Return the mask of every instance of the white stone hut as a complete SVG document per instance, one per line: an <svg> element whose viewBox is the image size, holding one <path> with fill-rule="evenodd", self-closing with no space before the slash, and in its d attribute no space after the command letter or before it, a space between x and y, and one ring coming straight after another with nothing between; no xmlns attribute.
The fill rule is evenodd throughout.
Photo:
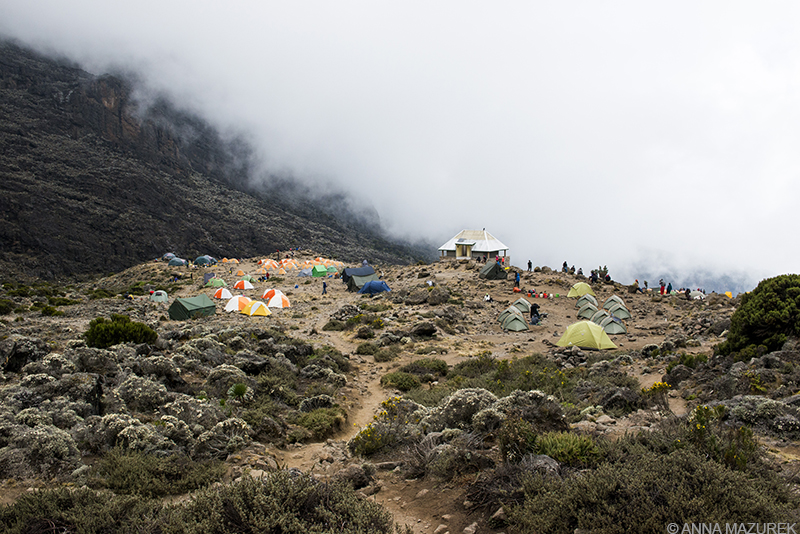
<svg viewBox="0 0 800 534"><path fill-rule="evenodd" d="M494 260L497 255L501 258L505 258L504 263L509 266L510 258L507 254L509 249L504 244L484 229L485 230L463 230L444 244L439 248L440 260L451 259L476 259L486 256L487 260Z"/></svg>

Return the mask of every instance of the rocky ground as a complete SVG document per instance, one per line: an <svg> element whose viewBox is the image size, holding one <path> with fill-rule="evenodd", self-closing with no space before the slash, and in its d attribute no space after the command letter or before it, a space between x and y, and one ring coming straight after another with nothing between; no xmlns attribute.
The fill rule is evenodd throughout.
<svg viewBox="0 0 800 534"><path fill-rule="evenodd" d="M65 314L45 317L38 311L21 311L45 297L13 295L16 311L2 317L0 415L0 502L8 503L32 488L81 483L82 466L94 461L88 450L100 450L116 439L143 450L161 447L184 450L198 457L223 457L229 467L225 480L278 468L296 468L321 476L365 477L360 491L388 508L399 522L420 533L491 532L486 511L465 501L464 480L406 479L392 458L373 457L374 472L362 469L363 459L352 455L346 443L373 420L383 401L402 392L380 386L383 375L423 356L443 359L450 367L488 350L493 358L511 360L537 353L548 355L564 369L590 365L611 365L636 378L643 389L663 379L671 384L667 406L646 407L622 416L590 411L570 424L574 429L597 436L615 436L647 428L671 413L683 416L701 402L713 402L712 387L727 388L725 398L744 422L763 430L760 437L781 470L798 470L797 391L784 369L786 362L800 362L795 352L716 368L712 347L722 340L737 302L719 294L691 302L682 297L629 293L628 288L614 282L594 285L599 303L616 294L622 298L634 317L626 321L628 333L611 337L619 349L602 354L554 346L568 325L576 321L575 299L565 297L571 286L582 279L544 269L521 273L521 293L513 293L513 280L481 281L476 263L451 261L419 266L375 266L392 291L372 298L348 292L340 281L328 278L328 295L322 295L322 279L283 275L279 281L259 282L245 294L255 299L272 286L286 292L293 305L264 318L223 312L225 301L217 301L217 315L183 322L167 320L167 305L150 302L147 297L88 299L89 293L104 289L114 293L137 286L147 292L149 284L171 286L170 299L214 292L199 286L204 272L212 271L232 285L239 277L235 272L256 273L256 257L234 266L227 264L191 271L152 261L87 284L61 285L66 298L79 303L59 307ZM328 367L326 390L347 413L346 427L325 441L283 439L252 441L245 430L235 428L229 413L199 407L196 392L223 397L232 379L256 386L253 367L293 367L293 345L270 336L276 330L314 347L331 346L348 358L351 370ZM374 330L378 340L392 332L409 341L398 343L397 359L377 363L371 355L357 355L359 330L324 330L332 318L347 316L348 306L375 306L387 304L379 314L384 327ZM123 313L154 328L160 337L153 346L120 346L105 350L87 348L80 338L93 318L114 313ZM503 310L522 295L538 303L546 316L541 324L523 332L503 332L496 319ZM33 457L24 443L36 442L38 430L52 437L39 442L51 447L58 432L71 435L74 449L62 453L49 469L21 468ZM680 355L686 361L705 355L710 363L693 369L679 364L667 376L665 367ZM546 299L527 297L528 290L553 295ZM232 453L224 452L235 437L242 445ZM768 385L783 380L784 390ZM294 370L308 376L317 369ZM102 417L93 404L104 405ZM283 426L276 435L293 431Z"/></svg>

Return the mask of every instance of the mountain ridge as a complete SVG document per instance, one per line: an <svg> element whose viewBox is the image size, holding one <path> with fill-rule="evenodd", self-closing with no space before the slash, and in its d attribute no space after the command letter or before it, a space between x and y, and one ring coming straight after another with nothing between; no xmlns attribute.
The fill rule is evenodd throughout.
<svg viewBox="0 0 800 534"><path fill-rule="evenodd" d="M0 41L0 142L4 148L0 158L0 262L4 270L49 278L63 275L111 273L170 251L192 258L201 254L236 257L265 255L296 247L309 247L341 260L366 260L398 264L433 258L431 246L396 242L384 236L375 211L344 209L348 199L340 191L314 198L309 189L290 177L268 176L264 187L253 186L255 161L244 139L225 140L203 120L176 109L163 97L143 109L133 96L133 82L111 74L95 76L65 61L51 60L8 41Z"/></svg>

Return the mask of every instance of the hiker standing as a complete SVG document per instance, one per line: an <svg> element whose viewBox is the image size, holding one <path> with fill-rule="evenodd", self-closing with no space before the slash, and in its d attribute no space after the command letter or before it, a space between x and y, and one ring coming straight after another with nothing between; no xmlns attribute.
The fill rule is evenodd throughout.
<svg viewBox="0 0 800 534"><path fill-rule="evenodd" d="M659 283L660 285L660 294L663 295L664 295L666 285L663 279L660 279Z"/></svg>
<svg viewBox="0 0 800 534"><path fill-rule="evenodd" d="M532 262L530 259L528 262L528 272L531 272L532 270Z"/></svg>
<svg viewBox="0 0 800 534"><path fill-rule="evenodd" d="M520 286L520 275L517 271L517 273L515 273L515 283L514 287L519 288Z"/></svg>
<svg viewBox="0 0 800 534"><path fill-rule="evenodd" d="M539 323L540 319L539 308L539 304L533 303L530 308L530 324L534 325Z"/></svg>
<svg viewBox="0 0 800 534"><path fill-rule="evenodd" d="M671 294L673 288L672 287L671 283L669 283L666 289L666 294L669 295Z"/></svg>
<svg viewBox="0 0 800 534"><path fill-rule="evenodd" d="M327 293L327 286L326 281L323 281L322 288L322 295L326 295Z"/></svg>

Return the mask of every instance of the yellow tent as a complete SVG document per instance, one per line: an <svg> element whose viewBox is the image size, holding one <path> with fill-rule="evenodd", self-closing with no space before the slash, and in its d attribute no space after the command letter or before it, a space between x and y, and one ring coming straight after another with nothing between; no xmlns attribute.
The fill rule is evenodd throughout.
<svg viewBox="0 0 800 534"><path fill-rule="evenodd" d="M566 331L556 345L561 347L572 346L577 346L581 348L604 350L605 349L614 349L618 347L610 340L607 334L601 326L589 321L580 321L567 327Z"/></svg>
<svg viewBox="0 0 800 534"><path fill-rule="evenodd" d="M587 283L583 282L578 282L572 286L568 293L567 297L580 297L587 294L595 296L595 294L592 289Z"/></svg>
<svg viewBox="0 0 800 534"><path fill-rule="evenodd" d="M732 292L728 291L724 293L724 294L730 298L733 298Z"/></svg>
<svg viewBox="0 0 800 534"><path fill-rule="evenodd" d="M271 315L271 313L264 302L254 300L247 304L241 311L241 313L250 316L266 316Z"/></svg>

